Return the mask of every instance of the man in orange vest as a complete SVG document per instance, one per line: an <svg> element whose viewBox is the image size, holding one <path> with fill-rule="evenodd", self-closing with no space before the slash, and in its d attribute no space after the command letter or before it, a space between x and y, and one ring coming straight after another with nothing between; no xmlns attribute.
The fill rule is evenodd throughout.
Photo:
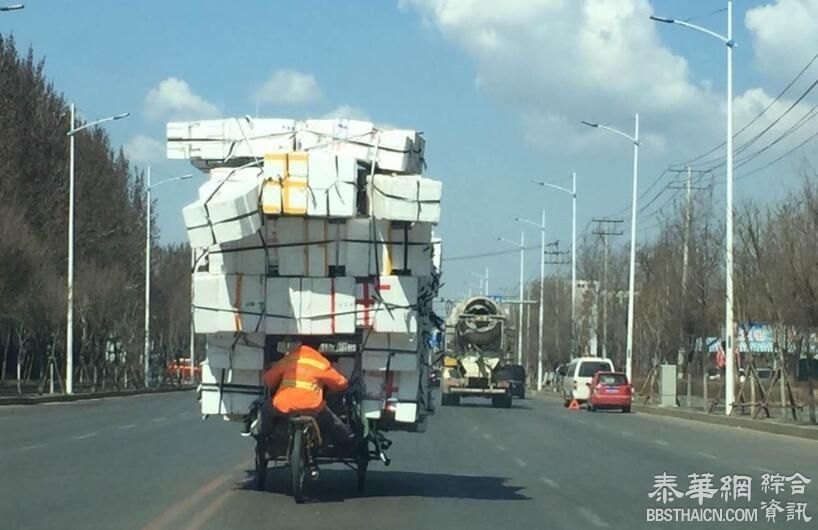
<svg viewBox="0 0 818 530"><path fill-rule="evenodd" d="M314 337L302 337L298 345L283 358L270 367L263 375L264 384L274 391L273 398L265 403L262 413L262 432L269 435L276 419L282 416L303 414L315 416L322 431L329 431L338 443L349 444L355 437L348 428L327 406L323 396L324 388L334 391L344 391L349 383L344 376L332 367L330 362L318 351L321 341Z"/></svg>

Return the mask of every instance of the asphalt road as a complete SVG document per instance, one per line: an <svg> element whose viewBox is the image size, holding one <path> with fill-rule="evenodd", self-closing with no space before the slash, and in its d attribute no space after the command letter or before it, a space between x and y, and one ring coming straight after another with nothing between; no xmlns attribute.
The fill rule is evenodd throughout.
<svg viewBox="0 0 818 530"><path fill-rule="evenodd" d="M539 398L516 402L511 410L491 409L478 400L456 408L439 408L426 434L394 434L390 468L372 462L365 495L356 496L354 473L344 468L325 467L311 489L312 501L296 506L287 494L287 469L275 469L268 474L268 492L250 490L251 442L238 435L239 426L216 419L201 421L191 392L36 406L0 407L0 528L32 529L166 530L293 528L443 529L458 530L525 528L570 529L589 528L814 528L815 522L786 523L786 512L777 513L777 523L647 523L646 509L662 506L647 495L653 490L654 476L665 472L679 476L679 490L686 491L689 473L713 473L717 488L722 475L736 474L753 476L751 501L704 500L703 508L758 507L768 499L807 502L806 515L818 516L818 444L810 441L642 414L598 413L565 410L559 401ZM798 472L812 480L803 496L792 496L788 487L778 495L762 493L760 475L771 472L789 475ZM695 500L683 497L667 507L697 507Z"/></svg>

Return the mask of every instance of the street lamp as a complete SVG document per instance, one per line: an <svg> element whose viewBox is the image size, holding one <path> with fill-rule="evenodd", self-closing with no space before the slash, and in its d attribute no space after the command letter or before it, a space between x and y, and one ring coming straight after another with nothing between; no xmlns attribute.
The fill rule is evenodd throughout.
<svg viewBox="0 0 818 530"><path fill-rule="evenodd" d="M543 345L544 306L544 285L545 263L545 250L546 244L545 240L546 226L545 209L542 212L542 222L541 224L522 218L515 218L519 222L528 224L540 229L541 234L540 279L540 290L539 313L538 317L539 323L539 327L538 340L539 344L537 370L537 390L542 391Z"/></svg>
<svg viewBox="0 0 818 530"><path fill-rule="evenodd" d="M144 382L145 388L149 388L150 378L150 286L151 275L150 271L151 263L151 190L156 187L176 181L186 180L192 178L192 173L166 179L154 184L151 183L151 167L147 166L147 173L146 198L146 238L145 261L145 315L144 332L145 336L144 343ZM193 366L190 367L192 372Z"/></svg>
<svg viewBox="0 0 818 530"><path fill-rule="evenodd" d="M522 338L523 316L524 288L524 232L521 230L521 237L519 245L513 241L500 237L496 239L514 246L519 246L520 252L520 280L519 297L518 320L517 360L517 365L522 365Z"/></svg>
<svg viewBox="0 0 818 530"><path fill-rule="evenodd" d="M576 172L572 172L572 190L561 186L544 182L533 181L534 184L553 189L569 194L572 198L572 249L571 253L572 261L571 302L571 322L572 356L576 353L574 349L576 345L575 335L576 323L575 317L576 307L576 262L576 258L577 254L576 249L576 204L577 200L576 185Z"/></svg>
<svg viewBox="0 0 818 530"><path fill-rule="evenodd" d="M73 283L74 261L74 198L75 176L75 137L77 133L85 129L110 121L119 120L128 117L130 113L124 113L87 123L79 127L75 127L75 106L72 102L70 109L70 128L67 134L69 138L69 217L68 240L67 309L66 352L66 365L65 390L66 394L73 394ZM19 9L17 6L10 6Z"/></svg>
<svg viewBox="0 0 818 530"><path fill-rule="evenodd" d="M652 20L663 23L674 24L698 31L718 39L726 45L727 51L727 92L726 187L726 226L725 249L725 282L726 286L725 305L726 380L725 389L725 411L727 415L731 414L734 401L735 367L733 309L733 205L734 163L733 138L733 50L736 46L733 37L733 29L732 0L727 0L727 35L725 36L702 27L683 21L670 18L651 16Z"/></svg>
<svg viewBox="0 0 818 530"><path fill-rule="evenodd" d="M5 6L0 6L0 12L5 12L21 10L25 8L24 4L13 4Z"/></svg>
<svg viewBox="0 0 818 530"><path fill-rule="evenodd" d="M630 262L629 277L628 314L627 327L626 358L626 375L629 381L632 381L632 364L633 342L634 312L635 264L636 234L637 198L638 182L638 163L639 141L639 114L635 113L635 132L633 136L605 125L585 121L581 122L590 127L607 130L628 139L634 145L633 172L632 207L631 226Z"/></svg>

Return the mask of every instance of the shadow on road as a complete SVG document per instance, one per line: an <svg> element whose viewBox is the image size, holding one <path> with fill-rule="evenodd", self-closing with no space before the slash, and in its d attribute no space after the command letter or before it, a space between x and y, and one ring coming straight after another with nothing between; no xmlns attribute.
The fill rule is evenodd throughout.
<svg viewBox="0 0 818 530"><path fill-rule="evenodd" d="M509 485L507 478L486 476L412 472L408 471L371 470L367 474L367 482L363 494L358 495L356 491L356 476L354 471L343 469L321 469L319 480L306 484L307 502L342 502L359 498L389 498L412 497L498 501L532 500L521 492L522 487ZM269 468L267 476L267 493L290 496L289 468ZM247 471L248 482L236 486L242 489L252 489L253 471Z"/></svg>
<svg viewBox="0 0 818 530"><path fill-rule="evenodd" d="M474 402L462 402L455 407L450 408L486 408L490 409L493 408L489 402L472 401ZM512 409L530 410L532 407L526 404L518 402L516 399L512 404ZM503 409L497 409L500 410L505 410ZM445 407L448 409L449 407Z"/></svg>

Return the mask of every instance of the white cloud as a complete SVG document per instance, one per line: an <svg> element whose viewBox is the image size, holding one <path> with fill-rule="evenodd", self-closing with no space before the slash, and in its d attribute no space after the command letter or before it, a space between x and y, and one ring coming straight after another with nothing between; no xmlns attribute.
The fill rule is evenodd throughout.
<svg viewBox="0 0 818 530"><path fill-rule="evenodd" d="M776 0L773 2L748 10L745 19L746 26L751 31L756 58L764 72L777 77L789 78L795 75L818 50L818 0Z"/></svg>
<svg viewBox="0 0 818 530"><path fill-rule="evenodd" d="M164 159L166 156L165 144L154 139L141 134L132 138L124 147L125 152L131 162L140 163L151 162Z"/></svg>
<svg viewBox="0 0 818 530"><path fill-rule="evenodd" d="M342 104L322 116L324 118L345 118L357 120L371 121L371 119L365 110L356 107L344 104Z"/></svg>
<svg viewBox="0 0 818 530"><path fill-rule="evenodd" d="M691 81L687 61L662 45L656 25L648 20L653 11L649 0L511 0L489 3L478 0L399 0L401 6L419 12L426 22L468 53L476 62L476 87L520 114L527 140L536 145L549 146L556 150L578 149L589 144L616 142L580 125L582 119L609 122L613 120L630 130L629 119L636 110L642 114L645 133L653 133L650 142L660 149L667 145L677 146L679 138L708 142L714 138L702 139L701 127L716 123L713 119L720 108L719 101L708 89Z"/></svg>
<svg viewBox="0 0 818 530"><path fill-rule="evenodd" d="M170 77L162 81L148 92L145 102L145 110L148 118L154 120L169 119L174 120L197 119L211 118L219 115L220 111L218 107L201 96L194 93L186 81L174 77Z"/></svg>
<svg viewBox="0 0 818 530"><path fill-rule="evenodd" d="M300 104L318 101L321 97L321 91L314 76L297 71L282 69L274 72L267 81L257 88L253 95L253 99L264 103L283 104Z"/></svg>

